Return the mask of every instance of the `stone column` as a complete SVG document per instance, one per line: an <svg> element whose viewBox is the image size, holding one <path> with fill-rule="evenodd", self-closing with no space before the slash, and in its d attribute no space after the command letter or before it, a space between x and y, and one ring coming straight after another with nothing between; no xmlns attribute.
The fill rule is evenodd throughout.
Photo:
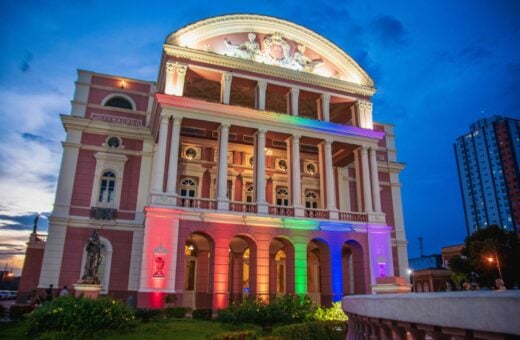
<svg viewBox="0 0 520 340"><path fill-rule="evenodd" d="M76 167L79 154L79 148L81 141L82 132L78 130L68 129L67 134L66 141L62 143L64 149L61 164L59 178L56 191L53 216L56 217L68 217L72 196Z"/></svg>
<svg viewBox="0 0 520 340"><path fill-rule="evenodd" d="M371 102L363 100L358 100L356 103L357 114L357 118L358 126L362 128L369 129L373 129L372 110L373 107Z"/></svg>
<svg viewBox="0 0 520 340"><path fill-rule="evenodd" d="M381 213L381 202L379 186L378 169L377 161L376 156L376 148L371 146L370 151L370 164L371 174L372 194L374 206L374 211L377 213Z"/></svg>
<svg viewBox="0 0 520 340"><path fill-rule="evenodd" d="M183 96L185 78L188 67L185 65L176 64L176 77L174 94L178 96Z"/></svg>
<svg viewBox="0 0 520 340"><path fill-rule="evenodd" d="M300 90L297 88L291 88L290 90L291 110L291 115L293 116L297 116L299 115L298 106L298 102L299 94Z"/></svg>
<svg viewBox="0 0 520 340"><path fill-rule="evenodd" d="M229 104L230 102L231 85L232 79L232 75L229 73L224 73L222 74L221 83L221 103L225 104Z"/></svg>
<svg viewBox="0 0 520 340"><path fill-rule="evenodd" d="M165 91L164 89L165 94L172 95L174 94L174 84L175 68L175 64L171 62L166 62L165 67L166 71L165 78Z"/></svg>
<svg viewBox="0 0 520 340"><path fill-rule="evenodd" d="M321 104L322 120L325 121L330 121L330 95L328 94L322 94L321 97Z"/></svg>
<svg viewBox="0 0 520 340"><path fill-rule="evenodd" d="M335 181L333 169L332 152L332 140L327 139L323 142L325 147L323 149L324 153L324 157L325 165L324 163L325 177L325 185L327 204L327 210L329 210L329 219L338 219L338 211L336 205L335 185Z"/></svg>
<svg viewBox="0 0 520 340"><path fill-rule="evenodd" d="M266 97L267 82L264 80L259 80L257 84L257 106L258 110L260 110L265 111Z"/></svg>
<svg viewBox="0 0 520 340"><path fill-rule="evenodd" d="M288 151L288 159L290 159L289 165L290 171L290 185L292 201L292 204L295 210L295 216L304 216L304 211L301 199L301 183L300 160L300 135L294 135L287 139Z"/></svg>
<svg viewBox="0 0 520 340"><path fill-rule="evenodd" d="M265 153L266 129L259 129L256 134L255 144L254 163L254 172L255 188L257 209L258 213L267 213L268 209L266 199L266 193L265 189L266 185L265 176Z"/></svg>
<svg viewBox="0 0 520 340"><path fill-rule="evenodd" d="M177 177L178 163L179 152L180 138L180 131L181 127L182 117L174 116L173 121L172 134L170 146L170 154L168 170L167 185L167 193L176 196Z"/></svg>
<svg viewBox="0 0 520 340"><path fill-rule="evenodd" d="M229 210L229 199L227 196L227 174L228 166L227 162L228 154L228 148L229 130L230 124L226 123L222 123L220 126L219 139L218 162L217 185L217 192L218 210Z"/></svg>
<svg viewBox="0 0 520 340"><path fill-rule="evenodd" d="M370 179L369 164L368 159L368 155L367 151L368 147L362 145L361 150L362 172L363 189L364 205L364 211L367 213L373 213L372 207L372 203Z"/></svg>
<svg viewBox="0 0 520 340"><path fill-rule="evenodd" d="M159 193L163 193L163 185L165 165L165 161L168 132L168 126L169 116L162 116L161 119L159 133L159 138L155 154L153 179L152 192Z"/></svg>

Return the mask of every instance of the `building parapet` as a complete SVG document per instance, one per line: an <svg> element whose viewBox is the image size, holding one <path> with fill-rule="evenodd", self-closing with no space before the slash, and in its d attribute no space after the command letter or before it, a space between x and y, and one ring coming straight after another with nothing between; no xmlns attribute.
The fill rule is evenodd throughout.
<svg viewBox="0 0 520 340"><path fill-rule="evenodd" d="M505 339L513 335L520 336L520 324L517 319L520 308L520 291L481 291L477 292L462 292L407 294L370 295L347 296L342 299L342 307L349 318L349 328L347 339L367 339L371 338L390 339L422 339L426 338L439 339L452 338Z"/></svg>

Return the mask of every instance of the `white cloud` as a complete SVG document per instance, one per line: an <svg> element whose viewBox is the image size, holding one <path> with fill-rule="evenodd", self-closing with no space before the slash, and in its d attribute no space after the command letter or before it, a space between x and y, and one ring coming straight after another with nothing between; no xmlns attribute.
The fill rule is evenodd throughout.
<svg viewBox="0 0 520 340"><path fill-rule="evenodd" d="M0 138L0 190L2 194L0 200L0 215L15 216L25 215L40 211L51 211L62 150L58 142L63 139L64 133L60 123L58 113L64 112L68 101L63 97L54 93L29 95L18 92L0 90L0 101L4 104L0 111L0 131L2 131ZM44 138L23 138L24 133Z"/></svg>

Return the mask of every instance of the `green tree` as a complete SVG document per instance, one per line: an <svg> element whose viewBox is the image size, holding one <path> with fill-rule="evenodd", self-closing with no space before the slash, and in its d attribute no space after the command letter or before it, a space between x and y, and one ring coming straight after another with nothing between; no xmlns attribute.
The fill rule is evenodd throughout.
<svg viewBox="0 0 520 340"><path fill-rule="evenodd" d="M499 278L499 273L496 258L500 264L500 271L507 287L512 287L516 285L520 282L520 244L518 238L514 232L508 232L497 226L493 225L479 230L466 238L465 243L465 247L462 252L462 256L453 258L450 262L450 269L454 272L454 276L460 278L468 278L473 272L475 281L482 286L493 287L495 279ZM488 260L492 258L492 262Z"/></svg>

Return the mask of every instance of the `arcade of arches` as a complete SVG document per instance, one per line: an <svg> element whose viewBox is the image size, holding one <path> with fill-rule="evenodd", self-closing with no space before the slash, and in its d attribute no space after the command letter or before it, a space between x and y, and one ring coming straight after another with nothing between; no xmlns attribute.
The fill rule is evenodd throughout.
<svg viewBox="0 0 520 340"><path fill-rule="evenodd" d="M178 305L194 308L205 308L224 307L233 302L240 301L246 297L257 297L265 299L287 294L310 297L316 304L329 305L344 295L366 293L370 291L368 286L369 278L367 259L366 239L358 237L354 240L346 233L343 240L331 239L327 232L314 232L311 239L304 233L288 233L284 235L267 232L253 236L231 228L217 231L207 228L180 228L179 249L183 249L177 260L177 271L176 290ZM331 254L340 254L341 261L332 262Z"/></svg>

